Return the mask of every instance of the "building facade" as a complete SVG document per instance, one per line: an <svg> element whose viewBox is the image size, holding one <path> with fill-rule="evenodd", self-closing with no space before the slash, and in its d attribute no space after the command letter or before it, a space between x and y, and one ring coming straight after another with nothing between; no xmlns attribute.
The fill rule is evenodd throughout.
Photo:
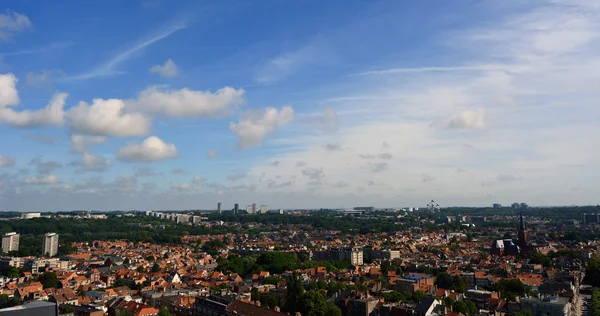
<svg viewBox="0 0 600 316"><path fill-rule="evenodd" d="M55 233L46 233L44 236L42 248L43 254L51 257L56 255L58 251L58 238L59 236Z"/></svg>
<svg viewBox="0 0 600 316"><path fill-rule="evenodd" d="M5 234L2 239L2 252L7 253L11 251L18 251L19 247L19 239L20 235L15 232L12 232Z"/></svg>

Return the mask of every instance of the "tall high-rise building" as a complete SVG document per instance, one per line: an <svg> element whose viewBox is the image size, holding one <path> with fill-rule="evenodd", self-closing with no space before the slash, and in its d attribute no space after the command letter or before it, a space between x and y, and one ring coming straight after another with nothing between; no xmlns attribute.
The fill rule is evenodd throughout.
<svg viewBox="0 0 600 316"><path fill-rule="evenodd" d="M11 232L5 234L2 239L2 249L4 253L7 253L11 251L18 251L19 247L19 239L20 235L15 232Z"/></svg>
<svg viewBox="0 0 600 316"><path fill-rule="evenodd" d="M221 214L221 202L218 202L217 207L217 214Z"/></svg>
<svg viewBox="0 0 600 316"><path fill-rule="evenodd" d="M257 214L257 208L255 203L253 203L252 206L252 214Z"/></svg>
<svg viewBox="0 0 600 316"><path fill-rule="evenodd" d="M234 214L237 214L239 210L239 205L240 204L236 203L234 205Z"/></svg>
<svg viewBox="0 0 600 316"><path fill-rule="evenodd" d="M58 251L58 238L59 236L55 233L46 233L44 236L42 248L43 252L42 253L51 257L56 255Z"/></svg>
<svg viewBox="0 0 600 316"><path fill-rule="evenodd" d="M246 208L246 212L249 214L254 214L253 207L252 205L247 205Z"/></svg>
<svg viewBox="0 0 600 316"><path fill-rule="evenodd" d="M268 205L261 205L260 208L260 212L261 214L265 214L267 213L269 209L268 210Z"/></svg>

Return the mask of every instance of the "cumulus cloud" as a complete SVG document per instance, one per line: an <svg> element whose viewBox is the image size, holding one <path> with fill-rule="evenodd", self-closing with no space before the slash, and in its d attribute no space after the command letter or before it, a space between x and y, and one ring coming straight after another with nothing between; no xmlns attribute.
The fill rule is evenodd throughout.
<svg viewBox="0 0 600 316"><path fill-rule="evenodd" d="M213 159L211 158L215 158L218 154L217 150L214 149L210 149L207 153L207 157Z"/></svg>
<svg viewBox="0 0 600 316"><path fill-rule="evenodd" d="M94 136L78 134L72 134L70 138L71 144L70 150L75 152L82 153L86 151L89 147L95 145L108 143L108 138L105 136Z"/></svg>
<svg viewBox="0 0 600 316"><path fill-rule="evenodd" d="M57 176L49 174L50 175L39 175L32 177L25 178L23 181L23 184L30 185L50 185L58 183L58 179Z"/></svg>
<svg viewBox="0 0 600 316"><path fill-rule="evenodd" d="M126 112L124 100L117 99L110 99L106 100L97 98L93 100L91 105L83 101L69 110L68 115L71 127L76 133L89 135L122 137L133 136L144 136L149 133L151 126L151 120L142 114L133 112Z"/></svg>
<svg viewBox="0 0 600 316"><path fill-rule="evenodd" d="M62 164L56 161L43 161L42 157L40 156L36 156L30 161L29 165L35 166L38 174L49 174L54 170L62 167Z"/></svg>
<svg viewBox="0 0 600 316"><path fill-rule="evenodd" d="M0 167L12 167L15 165L15 161L13 158L5 156L0 156Z"/></svg>
<svg viewBox="0 0 600 316"><path fill-rule="evenodd" d="M476 110L465 110L455 115L449 117L441 121L439 124L441 126L448 129L484 129L486 126L486 117L484 109L478 109Z"/></svg>
<svg viewBox="0 0 600 316"><path fill-rule="evenodd" d="M179 68L172 59L169 58L164 64L160 65L153 65L149 71L151 73L158 74L163 77L170 78L177 77L179 74L180 69Z"/></svg>
<svg viewBox="0 0 600 316"><path fill-rule="evenodd" d="M250 111L245 114L238 123L230 122L230 130L235 133L238 139L238 148L248 148L262 145L265 137L274 132L278 127L292 123L294 116L294 110L289 106L285 106L280 110L270 107L266 108L263 112Z"/></svg>
<svg viewBox="0 0 600 316"><path fill-rule="evenodd" d="M111 165L111 161L108 159L98 155L94 155L84 152L81 157L70 163L71 166L79 167L74 172L79 174L89 172L103 172L109 169Z"/></svg>
<svg viewBox="0 0 600 316"><path fill-rule="evenodd" d="M0 39L6 41L10 39L17 34L21 32L32 28L32 24L28 17L26 16L10 10L6 10L4 13L0 14Z"/></svg>
<svg viewBox="0 0 600 316"><path fill-rule="evenodd" d="M65 115L64 108L68 94L64 93L58 93L53 96L50 102L46 107L33 111L28 110L20 111L16 111L11 108L5 107L0 107L0 123L22 128L46 126L49 125L63 125ZM13 101L18 103L18 95L15 100L10 89L0 88L0 95L1 94L7 94L0 96L0 104L10 105L14 105ZM0 80L0 87L2 86L1 78Z"/></svg>
<svg viewBox="0 0 600 316"><path fill-rule="evenodd" d="M244 178L248 175L245 173L237 173L235 174L231 174L227 176L227 180L232 181L236 181Z"/></svg>
<svg viewBox="0 0 600 316"><path fill-rule="evenodd" d="M17 78L11 73L7 74L0 74L0 108L2 107L19 104L20 100L16 86Z"/></svg>
<svg viewBox="0 0 600 316"><path fill-rule="evenodd" d="M151 162L175 158L179 156L176 146L173 144L163 142L161 139L155 136L150 136L141 143L129 143L118 150L117 156L119 160L126 162Z"/></svg>
<svg viewBox="0 0 600 316"><path fill-rule="evenodd" d="M184 117L207 118L221 117L230 114L232 109L244 103L244 90L227 87L218 90L214 93L207 91L196 91L185 88L180 90L170 90L156 86L152 86L142 91L136 100L128 101L128 108L142 111L154 114L175 117L180 116Z"/></svg>

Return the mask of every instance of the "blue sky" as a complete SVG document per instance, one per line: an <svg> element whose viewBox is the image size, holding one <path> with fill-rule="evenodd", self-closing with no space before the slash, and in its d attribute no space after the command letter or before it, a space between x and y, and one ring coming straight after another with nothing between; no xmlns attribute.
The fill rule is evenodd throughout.
<svg viewBox="0 0 600 316"><path fill-rule="evenodd" d="M221 1L217 2L147 0L139 1L63 1L61 6L45 1L3 1L0 26L0 210L125 209L211 209L219 200L225 205L258 203L278 207L350 207L356 204L397 207L423 205L433 198L442 205L481 205L522 201L537 205L596 204L594 173L599 171L598 80L600 76L598 5L591 1L328 1Z"/></svg>

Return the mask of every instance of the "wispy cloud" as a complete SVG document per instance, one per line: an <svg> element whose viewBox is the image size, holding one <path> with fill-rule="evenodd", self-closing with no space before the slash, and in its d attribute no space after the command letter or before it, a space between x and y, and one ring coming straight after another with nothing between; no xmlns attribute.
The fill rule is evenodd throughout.
<svg viewBox="0 0 600 316"><path fill-rule="evenodd" d="M55 42L41 47L35 48L16 51L10 52L0 53L1 56L13 56L26 55L43 53L53 51L60 50L64 49L73 45L73 42Z"/></svg>
<svg viewBox="0 0 600 316"><path fill-rule="evenodd" d="M459 66L437 67L426 67L404 68L391 68L387 69L370 71L355 74L353 74L357 76L374 75L388 75L408 73L415 73L438 72L445 72L468 71L497 71L506 70L505 68L493 65L473 65L469 66Z"/></svg>
<svg viewBox="0 0 600 316"><path fill-rule="evenodd" d="M124 62L132 58L136 53L169 36L182 29L187 28L187 23L178 23L167 28L147 38L140 41L134 45L124 50L106 62L88 72L65 78L68 80L81 80L114 75L123 73L116 68Z"/></svg>

